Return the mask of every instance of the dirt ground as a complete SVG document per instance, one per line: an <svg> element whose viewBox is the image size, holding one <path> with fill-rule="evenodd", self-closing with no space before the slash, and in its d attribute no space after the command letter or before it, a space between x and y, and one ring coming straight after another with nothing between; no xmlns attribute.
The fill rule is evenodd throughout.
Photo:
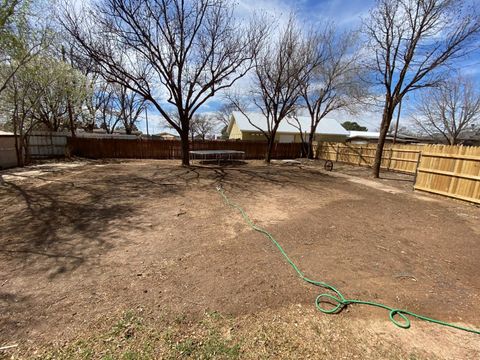
<svg viewBox="0 0 480 360"><path fill-rule="evenodd" d="M226 194L245 209L254 221L272 232L291 257L308 277L332 283L349 298L370 300L468 326L480 328L480 208L468 203L412 191L411 176L388 173L380 181L369 178L368 169L339 165L330 174L323 170L321 162L306 162L301 165L278 162L268 166L256 161L223 167L199 165L184 169L175 161L77 161L52 163L0 172L0 346L17 345L1 352L0 356L30 358L71 345L73 341L90 338L131 311L141 315L149 328L159 328L160 321L168 321L187 338L195 339L205 326L205 314L222 314L221 327L228 326L228 334L221 333L219 339L238 339L239 347L233 355L246 358L265 357L356 358L409 358L480 358L480 336L413 320L411 330L398 329L388 321L388 312L363 306L352 306L338 315L325 315L313 310L318 289L301 282L271 243L246 225L238 212L225 205L214 186L221 183ZM174 357L202 357L193 351L180 350L177 340ZM205 342L188 341L192 348L204 346ZM150 357L165 357L159 349L150 353ZM271 342L257 342L261 333ZM91 358L100 358L99 353L92 353Z"/></svg>

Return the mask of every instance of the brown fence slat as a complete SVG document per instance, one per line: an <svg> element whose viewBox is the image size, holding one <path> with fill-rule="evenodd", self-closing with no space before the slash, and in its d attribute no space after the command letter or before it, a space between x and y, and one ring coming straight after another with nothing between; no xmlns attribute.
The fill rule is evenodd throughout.
<svg viewBox="0 0 480 360"><path fill-rule="evenodd" d="M90 138L84 138L80 137L72 138L68 137L68 147L71 155L95 159L106 158L125 158L148 159L181 159L181 142L177 140L135 139ZM232 150L245 151L245 159L260 159L264 158L267 148L267 143L260 141L225 141L199 140L190 143L190 150ZM289 159L301 157L302 144L298 143L277 143L274 148L272 155L272 159Z"/></svg>

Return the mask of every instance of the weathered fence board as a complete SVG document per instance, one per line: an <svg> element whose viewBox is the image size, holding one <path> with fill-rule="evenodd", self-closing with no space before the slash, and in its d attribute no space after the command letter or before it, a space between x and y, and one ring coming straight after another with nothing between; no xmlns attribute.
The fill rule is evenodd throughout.
<svg viewBox="0 0 480 360"><path fill-rule="evenodd" d="M416 181L414 187L415 189L443 195L469 201L480 204L480 147L448 146L438 146L427 145L422 152L417 171Z"/></svg>
<svg viewBox="0 0 480 360"><path fill-rule="evenodd" d="M65 153L68 133L40 131L36 131L29 134L28 139L28 154L29 158L33 159L37 159L57 157L61 157L65 156Z"/></svg>
<svg viewBox="0 0 480 360"><path fill-rule="evenodd" d="M372 166L375 158L376 144L360 144L338 143L331 143L325 142L317 145L317 153L319 159L337 161L362 166ZM382 169L407 173L411 174L415 174L420 151L424 148L422 145L386 145L383 155L381 165Z"/></svg>
<svg viewBox="0 0 480 360"><path fill-rule="evenodd" d="M0 138L0 169L8 168L17 166L17 158L15 146L15 137L12 135L2 135Z"/></svg>
<svg viewBox="0 0 480 360"><path fill-rule="evenodd" d="M121 139L91 138L75 137L77 138L68 138L68 147L71 155L92 158L122 158L153 159L181 159L181 142L177 140L137 139L133 140ZM190 150L234 150L245 151L245 159L262 159L265 155L267 147L266 142L248 141L207 141L197 140L190 143ZM296 143L276 143L273 149L272 158L277 159L286 159L297 158L301 156L302 148L302 144Z"/></svg>
<svg viewBox="0 0 480 360"><path fill-rule="evenodd" d="M382 159L382 169L406 173L415 174L414 189L451 197L476 203L480 203L480 147L473 147L438 145L393 145L388 144L385 148ZM318 158L327 160L338 161L361 166L373 166L374 156L377 144L368 144L364 145L343 143L320 143L317 148Z"/></svg>

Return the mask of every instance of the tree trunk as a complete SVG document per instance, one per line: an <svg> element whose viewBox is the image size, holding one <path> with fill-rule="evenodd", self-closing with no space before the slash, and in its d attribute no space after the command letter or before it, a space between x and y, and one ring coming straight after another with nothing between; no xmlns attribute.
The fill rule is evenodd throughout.
<svg viewBox="0 0 480 360"><path fill-rule="evenodd" d="M67 98L67 106L69 121L69 125L71 132L71 136L74 137L76 136L75 130L74 117L74 116L70 100L71 99Z"/></svg>
<svg viewBox="0 0 480 360"><path fill-rule="evenodd" d="M314 130L309 134L308 141L307 158L309 159L313 159L313 153L312 151L314 138L315 130Z"/></svg>
<svg viewBox="0 0 480 360"><path fill-rule="evenodd" d="M181 139L182 157L182 166L190 166L189 157L189 136L188 131L183 131L180 135Z"/></svg>
<svg viewBox="0 0 480 360"><path fill-rule="evenodd" d="M390 110L390 104L386 103L384 109L381 126L380 132L380 136L378 140L373 167L373 174L374 178L379 178L382 158L386 137L393 115L393 110Z"/></svg>
<svg viewBox="0 0 480 360"><path fill-rule="evenodd" d="M24 167L23 148L22 143L22 139L19 139L19 135L15 134L15 148L17 160L17 166L20 167Z"/></svg>
<svg viewBox="0 0 480 360"><path fill-rule="evenodd" d="M265 161L268 165L271 161L271 156L274 144L274 137L272 137L268 139L267 147L267 151L265 157Z"/></svg>
<svg viewBox="0 0 480 360"><path fill-rule="evenodd" d="M452 135L448 136L448 145L455 145L457 144L457 140L456 136Z"/></svg>
<svg viewBox="0 0 480 360"><path fill-rule="evenodd" d="M23 136L23 144L22 142L24 158L23 164L29 164L31 160L30 158L29 145L29 135L25 134Z"/></svg>
<svg viewBox="0 0 480 360"><path fill-rule="evenodd" d="M19 140L20 135L19 133L18 118L17 113L18 115L18 111L16 108L14 111L13 123L14 137L15 145L15 149L17 161L17 166L20 167L24 167L23 149L22 145L22 141L21 137Z"/></svg>

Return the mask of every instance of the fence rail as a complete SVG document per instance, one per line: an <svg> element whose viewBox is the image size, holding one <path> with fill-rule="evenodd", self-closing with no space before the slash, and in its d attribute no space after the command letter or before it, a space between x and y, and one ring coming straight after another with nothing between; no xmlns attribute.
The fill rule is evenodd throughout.
<svg viewBox="0 0 480 360"><path fill-rule="evenodd" d="M317 145L317 154L320 159L337 161L362 166L372 166L374 162L376 148L376 144L364 144L366 145L343 143L331 143L325 142ZM418 145L394 145L396 146L386 145L382 159L381 168L387 170L395 171L412 174L415 174L420 153L424 146Z"/></svg>
<svg viewBox="0 0 480 360"><path fill-rule="evenodd" d="M83 157L92 158L122 158L153 159L181 159L181 142L176 140L138 139L133 140L125 139L87 138L77 137L75 138L68 138L68 146L70 154ZM266 142L248 141L207 141L198 140L190 143L190 150L232 150L245 151L245 159L262 159L265 155L267 147ZM302 144L296 143L276 143L273 149L272 158L277 159L284 159L300 157L302 149Z"/></svg>
<svg viewBox="0 0 480 360"><path fill-rule="evenodd" d="M425 191L468 201L480 204L480 147L446 146L426 146L421 156L417 170L416 181L414 187L417 190Z"/></svg>
<svg viewBox="0 0 480 360"><path fill-rule="evenodd" d="M443 145L389 145L385 147L382 159L382 168L388 170L411 174L415 174L414 189L447 196L480 204L480 147L449 146ZM361 145L357 144L331 143L319 143L316 148L319 159L338 161L361 166L373 166L376 144Z"/></svg>

